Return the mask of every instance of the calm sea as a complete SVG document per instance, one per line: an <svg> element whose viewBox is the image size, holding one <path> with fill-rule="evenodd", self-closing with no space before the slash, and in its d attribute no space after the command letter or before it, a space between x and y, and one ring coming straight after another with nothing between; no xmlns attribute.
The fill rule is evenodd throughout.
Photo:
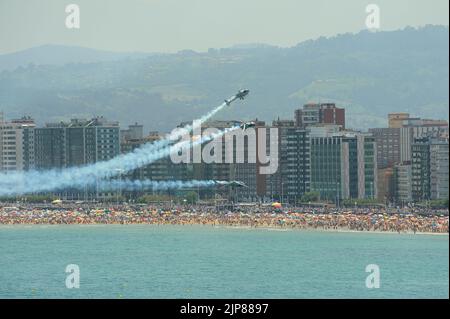
<svg viewBox="0 0 450 319"><path fill-rule="evenodd" d="M227 298L449 298L449 236L360 233L349 233L253 229L218 228L210 226L149 226L145 225L119 226L106 225L72 226L0 226L0 298ZM65 283L67 274L65 270L68 264L78 264L80 272L80 289L67 289ZM370 289L366 288L366 267L370 264L377 264L380 270L380 289Z"/></svg>

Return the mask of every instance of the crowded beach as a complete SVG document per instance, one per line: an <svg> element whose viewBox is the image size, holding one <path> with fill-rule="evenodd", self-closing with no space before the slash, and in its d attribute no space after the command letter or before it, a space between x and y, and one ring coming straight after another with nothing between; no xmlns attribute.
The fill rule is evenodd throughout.
<svg viewBox="0 0 450 319"><path fill-rule="evenodd" d="M194 206L186 205L175 206L157 205L99 205L95 207L79 205L65 205L42 207L34 205L22 205L10 206L1 205L0 210L0 225L21 225L33 224L37 225L94 224L139 224L162 225L194 225L239 227L342 231L386 232L405 233L422 233L449 234L449 224L448 209L430 211L414 208L396 209L372 208L362 208L340 209L312 208L304 207L285 209L275 209L271 207L236 207L232 209L222 209L218 212L217 207Z"/></svg>

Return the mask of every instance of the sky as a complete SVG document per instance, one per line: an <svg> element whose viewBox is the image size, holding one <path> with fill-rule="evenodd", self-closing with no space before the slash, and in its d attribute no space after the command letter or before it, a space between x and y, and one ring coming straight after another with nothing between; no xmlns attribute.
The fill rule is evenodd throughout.
<svg viewBox="0 0 450 319"><path fill-rule="evenodd" d="M210 48L220 48L249 43L263 43L287 47L309 39L349 32L357 32L366 28L366 6L372 3L377 4L380 9L380 30L393 30L411 26L416 27L430 24L449 25L449 0L260 0L5 0L0 0L0 54L9 53L47 44L73 45L111 51L142 52L175 52L186 49L204 51ZM80 29L68 29L64 23L68 14L64 11L67 5L74 3L80 7Z"/></svg>

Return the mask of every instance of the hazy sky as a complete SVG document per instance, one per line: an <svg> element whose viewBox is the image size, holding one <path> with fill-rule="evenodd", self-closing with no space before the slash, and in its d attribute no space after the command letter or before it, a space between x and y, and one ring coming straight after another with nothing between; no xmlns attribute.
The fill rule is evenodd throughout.
<svg viewBox="0 0 450 319"><path fill-rule="evenodd" d="M379 5L381 12L381 30L390 30L402 28L406 26L420 26L428 24L449 24L449 0L261 0L8 0L0 0L0 53L7 53L45 44L59 44L74 45L116 51L172 52L184 49L190 49L202 51L212 47L217 48L244 43L264 43L282 46L291 46L308 39L348 32L356 32L365 28L366 5L372 3ZM65 6L71 3L79 4L81 14L81 29L66 29L65 24L66 15Z"/></svg>

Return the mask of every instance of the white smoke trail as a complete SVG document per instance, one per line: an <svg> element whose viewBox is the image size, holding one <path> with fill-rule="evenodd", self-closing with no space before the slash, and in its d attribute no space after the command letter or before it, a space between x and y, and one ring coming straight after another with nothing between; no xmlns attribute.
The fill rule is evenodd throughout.
<svg viewBox="0 0 450 319"><path fill-rule="evenodd" d="M181 128L184 132L191 133L194 129L199 127L210 119L224 108L228 104L225 102L215 108L199 119L194 121L193 120L194 125L188 125L182 128ZM163 148L172 144L176 140L178 139L179 135L179 130L174 130L173 132L167 135L162 139L158 141L152 143L152 148L148 147L150 148L146 151L157 150ZM228 98L228 100L235 99L235 96Z"/></svg>
<svg viewBox="0 0 450 319"><path fill-rule="evenodd" d="M87 166L79 167L74 167L61 170L52 170L41 172L37 171L33 171L11 174L6 174L0 178L0 196L11 196L30 193L36 193L66 189L70 188L79 189L91 185L95 185L99 180L111 178L136 169L143 166L150 164L180 150L196 146L220 137L229 132L239 128L240 127L233 127L203 137L193 142L192 140L179 142L175 145L156 150L152 144L147 144L129 153L120 155L108 161L95 163Z"/></svg>
<svg viewBox="0 0 450 319"><path fill-rule="evenodd" d="M227 103L223 103L214 109L199 119L193 122L193 125L188 125L182 128L186 132L190 133L196 128L200 126L206 122L225 107ZM148 151L161 149L172 144L176 140L178 139L178 130L174 130L173 132L167 135L162 139L158 141L152 143L152 148L149 147Z"/></svg>
<svg viewBox="0 0 450 319"><path fill-rule="evenodd" d="M96 163L82 167L77 167L62 169L56 169L37 172L38 171L20 172L16 172L0 173L0 188L7 188L8 187L13 186L26 179L47 174L52 178L56 177L55 174L68 173L65 175L73 175L76 170L82 169L86 170L91 167L100 163ZM167 135L163 139L150 143L144 145L135 151L137 154L140 150L144 153L151 153L169 146L175 142L179 137L179 130L174 130L173 132ZM191 133L196 128L210 119L227 105L223 103L199 119L194 121L194 125L188 125L182 128L184 132ZM114 174L112 171L110 176L116 176L120 174L117 170ZM101 163L113 162L122 155L119 156L109 161ZM3 191L0 189L0 197ZM79 174L77 177L81 177Z"/></svg>
<svg viewBox="0 0 450 319"><path fill-rule="evenodd" d="M218 186L220 182L221 186L226 185L230 182L223 181L205 180L198 180L182 181L178 180L164 181L142 180L114 180L102 181L97 185L97 189L103 191L138 191L151 190L155 191L168 190L176 190L190 188L206 188Z"/></svg>

